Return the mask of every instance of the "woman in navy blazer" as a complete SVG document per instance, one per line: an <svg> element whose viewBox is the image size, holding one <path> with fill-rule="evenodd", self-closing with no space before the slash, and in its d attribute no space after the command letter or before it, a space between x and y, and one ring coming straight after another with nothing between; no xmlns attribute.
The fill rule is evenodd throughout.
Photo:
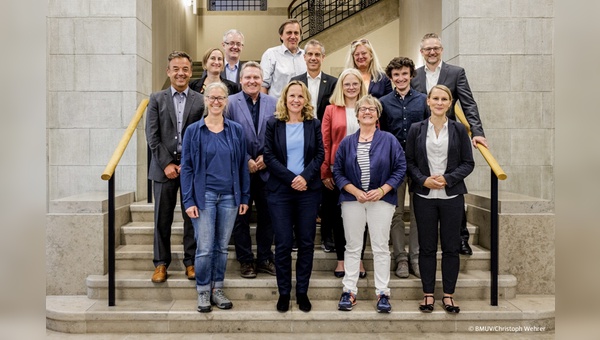
<svg viewBox="0 0 600 340"><path fill-rule="evenodd" d="M270 173L267 183L269 210L272 219L275 247L275 263L277 283L280 296L277 305L277 311L288 312L291 291L292 261L291 257L293 241L295 234L298 248L296 266L296 298L300 310L307 312L312 309L307 293L312 269L316 228L316 219L321 197L320 167L324 158L320 121L315 118L314 109L310 103L310 95L305 84L297 80L291 82L285 87L277 104L275 116L268 121L265 133L264 160Z"/></svg>
<svg viewBox="0 0 600 340"><path fill-rule="evenodd" d="M355 68L359 70L365 83L367 86L367 93L370 94L376 98L379 98L393 91L390 79L386 75L380 63L373 47L368 40L363 38L364 39L357 40L351 43L349 53L346 59L346 68Z"/></svg>
<svg viewBox="0 0 600 340"><path fill-rule="evenodd" d="M419 310L426 313L433 312L435 283L438 225L442 251L442 274L443 292L442 305L448 313L458 314L460 309L455 303L453 296L459 271L460 227L464 203L464 194L468 192L464 180L474 169L471 141L465 128L462 124L447 118L446 114L452 104L452 94L445 85L435 85L428 94L427 103L431 112L430 118L412 125L409 131L406 147L406 156L408 172L412 179L410 191L414 193L413 198L414 212L418 228L420 252L418 256L424 295L424 300L419 306Z"/></svg>

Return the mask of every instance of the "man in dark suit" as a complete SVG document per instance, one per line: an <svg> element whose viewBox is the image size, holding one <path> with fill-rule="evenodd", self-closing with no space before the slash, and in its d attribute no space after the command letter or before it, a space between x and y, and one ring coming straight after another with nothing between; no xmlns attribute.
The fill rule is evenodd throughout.
<svg viewBox="0 0 600 340"><path fill-rule="evenodd" d="M415 77L411 80L411 86L419 92L428 93L433 86L439 84L447 86L452 93L453 98L453 102L447 115L451 119L456 120L454 112L454 106L458 100L470 126L472 137L472 143L476 148L478 143L488 147L479 114L477 105L475 101L468 82L465 71L462 67L452 65L442 62L443 47L439 36L434 33L428 33L422 38L420 46L420 51L425 61L425 65L417 69ZM469 234L466 224L466 214L463 214L463 222L461 228L461 242L460 253L464 255L472 255L472 250L468 243Z"/></svg>
<svg viewBox="0 0 600 340"><path fill-rule="evenodd" d="M167 72L171 85L168 89L151 94L146 114L146 136L152 155L148 176L153 181L155 206L154 219L155 224L154 235L154 256L153 260L155 268L151 281L157 283L165 282L167 278L167 269L171 261L171 251L170 242L171 230L180 182L179 174L183 136L188 125L201 119L204 108L203 96L189 88L189 81L192 74L192 59L186 52L174 51L169 55ZM183 235L185 275L191 280L195 280L194 263L196 247L193 227L190 219L182 208L182 214L184 221L184 235Z"/></svg>
<svg viewBox="0 0 600 340"><path fill-rule="evenodd" d="M325 49L322 43L314 39L307 42L304 48L305 50L304 58L307 66L307 72L298 76L292 78L291 80L298 80L306 84L311 95L312 104L316 112L317 118L321 121L323 118L326 106L330 104L329 101L338 79L321 71L322 63L325 57ZM335 250L334 243L332 237L332 226L326 225L321 225L322 248L326 252L330 252Z"/></svg>
<svg viewBox="0 0 600 340"><path fill-rule="evenodd" d="M258 272L276 275L271 247L273 242L273 231L266 198L266 183L270 175L263 159L264 143L266 124L275 112L277 99L266 94L260 92L262 84L262 70L259 63L252 61L248 61L240 69L242 92L229 96L229 103L226 117L242 125L247 146L246 159L251 176L250 185L251 194L249 204L251 208L253 201L256 208L257 217L256 240L257 247L256 266L254 262L250 232L250 214L238 215L234 227L232 235L235 243L236 256L240 264L240 275L244 278L255 278Z"/></svg>
<svg viewBox="0 0 600 340"><path fill-rule="evenodd" d="M329 99L337 82L338 79L321 71L322 63L325 57L325 48L318 40L310 40L304 47L305 52L304 57L307 68L307 72L290 79L293 80L298 80L307 85L312 98L312 104L316 111L316 115L319 120L322 120L326 106L330 104Z"/></svg>
<svg viewBox="0 0 600 340"><path fill-rule="evenodd" d="M244 45L244 35L239 31L235 29L229 29L223 36L222 46L225 54L225 59L224 68L221 73L221 77L240 85L240 74L241 68L244 63L240 63L240 58Z"/></svg>

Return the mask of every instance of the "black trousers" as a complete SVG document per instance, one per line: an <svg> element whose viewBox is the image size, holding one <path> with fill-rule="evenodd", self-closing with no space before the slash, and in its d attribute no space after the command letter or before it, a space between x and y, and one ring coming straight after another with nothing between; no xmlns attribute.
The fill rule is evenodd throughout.
<svg viewBox="0 0 600 340"><path fill-rule="evenodd" d="M271 249L273 242L273 230L270 216L268 210L267 199L266 184L257 173L251 175L251 181L250 186L251 192L249 206L252 208L253 201L257 214L257 220L256 237L257 251L256 262L260 263L273 260L273 253ZM252 242L250 232L250 221L251 211L248 211L245 215L237 215L232 234L234 240L237 259L240 263L254 263L254 256L252 250Z"/></svg>
<svg viewBox="0 0 600 340"><path fill-rule="evenodd" d="M180 188L180 177L167 180L167 182L158 182L154 181L154 200L155 204L154 211L155 228L154 233L154 256L153 260L155 267L161 264L169 266L171 262L171 246L170 242L171 234L171 228L174 217L174 212L177 202L177 195ZM194 265L195 258L196 244L194 236L194 230L191 221L182 204L183 228L183 239L184 257L183 262L185 266ZM180 192L180 199L182 203L184 201Z"/></svg>
<svg viewBox="0 0 600 340"><path fill-rule="evenodd" d="M460 245L460 228L464 211L464 196L460 195L451 199L426 199L414 193L413 198L414 210L418 231L418 237L420 250L419 255L419 266L424 293L434 293L435 287L435 277L437 262L436 258L438 242L438 225L439 227L439 238L441 242L442 256L441 269L442 273L443 293L450 294L454 293L460 265L459 253Z"/></svg>

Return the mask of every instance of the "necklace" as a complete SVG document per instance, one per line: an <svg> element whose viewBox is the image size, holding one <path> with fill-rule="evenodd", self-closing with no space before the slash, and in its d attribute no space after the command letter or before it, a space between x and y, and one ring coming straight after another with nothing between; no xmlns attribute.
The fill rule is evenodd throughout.
<svg viewBox="0 0 600 340"><path fill-rule="evenodd" d="M366 137L360 136L360 139L364 140L366 142L375 134L372 134Z"/></svg>

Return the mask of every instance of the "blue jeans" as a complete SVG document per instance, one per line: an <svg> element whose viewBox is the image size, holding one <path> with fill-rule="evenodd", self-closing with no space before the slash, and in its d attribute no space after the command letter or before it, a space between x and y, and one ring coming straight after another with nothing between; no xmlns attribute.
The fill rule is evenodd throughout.
<svg viewBox="0 0 600 340"><path fill-rule="evenodd" d="M195 271L197 290L198 292L211 290L211 288L222 288L226 269L228 250L228 245L239 207L235 205L234 195L230 195L218 194L214 192L207 191L205 194L205 209L199 210L199 217L192 219L197 246L195 256Z"/></svg>

